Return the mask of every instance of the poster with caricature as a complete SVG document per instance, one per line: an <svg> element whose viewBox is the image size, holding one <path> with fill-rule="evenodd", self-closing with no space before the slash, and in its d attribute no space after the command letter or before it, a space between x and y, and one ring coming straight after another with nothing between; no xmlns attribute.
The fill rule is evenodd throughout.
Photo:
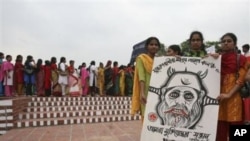
<svg viewBox="0 0 250 141"><path fill-rule="evenodd" d="M214 141L216 137L218 113L219 107L216 98L220 93L220 77L221 57L215 59L211 57L204 58L190 57L182 57L178 58L174 57L156 57L154 60L153 70L152 71L146 108L141 137L141 141Z"/></svg>

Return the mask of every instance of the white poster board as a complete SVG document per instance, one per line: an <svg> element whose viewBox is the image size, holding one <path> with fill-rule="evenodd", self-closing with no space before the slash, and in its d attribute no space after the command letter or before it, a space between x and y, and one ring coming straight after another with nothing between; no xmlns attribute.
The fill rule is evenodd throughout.
<svg viewBox="0 0 250 141"><path fill-rule="evenodd" d="M220 79L221 57L215 59L211 57L203 58L203 59L195 57L183 57L179 58L171 57L156 57L154 60L153 68L151 76L150 85L147 102L141 137L141 141L214 141L216 138L218 111L219 106L216 98L220 93Z"/></svg>

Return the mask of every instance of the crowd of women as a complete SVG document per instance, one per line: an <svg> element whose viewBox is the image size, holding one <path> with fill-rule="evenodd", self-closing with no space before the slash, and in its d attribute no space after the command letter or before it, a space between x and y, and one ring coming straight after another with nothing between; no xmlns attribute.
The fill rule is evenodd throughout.
<svg viewBox="0 0 250 141"><path fill-rule="evenodd" d="M188 57L206 57L210 55L216 59L221 55L221 78L220 93L217 98L219 102L219 111L217 133L217 141L227 141L229 134L229 125L238 125L243 124L243 115L243 101L240 95L239 90L244 83L244 81L250 81L250 69L248 69L249 63L244 55L239 54L237 49L236 51L237 43L237 36L233 33L227 33L223 35L220 39L221 47L220 52L211 54L206 52L204 44L204 39L202 33L198 31L195 31L190 34L189 41L189 47L188 51L182 52L178 45L172 45L168 47L167 54L169 56L174 56L179 57L183 56ZM159 49L160 43L159 39L156 37L151 37L146 40L145 50L146 48L147 53L139 55L136 60L136 63L134 77L134 85L132 101L132 105L131 114L133 115L137 113L141 114L143 120L146 104L150 99L147 99L148 93L149 84L152 70L153 60L156 54ZM250 106L245 107L245 112L249 112ZM239 63L237 63L237 56L239 56ZM235 75L238 74L238 77Z"/></svg>
<svg viewBox="0 0 250 141"><path fill-rule="evenodd" d="M61 57L59 62L57 65L57 60L54 56L49 60L42 61L44 60L40 59L34 62L34 58L29 54L23 64L23 55L17 55L16 57L15 64L12 63L12 56L7 54L5 58L4 53L0 52L0 96L12 97L13 96L24 96L22 95L31 96L35 95L40 96L103 96L107 95L112 96L132 96L133 78L133 65L128 65L126 66L122 65L118 67L118 62L115 61L113 62L109 60L105 66L101 61L98 67L95 66L95 61L91 61L90 65L87 67L86 63L82 63L77 69L75 66L75 61L70 59L69 64L66 64L66 57Z"/></svg>

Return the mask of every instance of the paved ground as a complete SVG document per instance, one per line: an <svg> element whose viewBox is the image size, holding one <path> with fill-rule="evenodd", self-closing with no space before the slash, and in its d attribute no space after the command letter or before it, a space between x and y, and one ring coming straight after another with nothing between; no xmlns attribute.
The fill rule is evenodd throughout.
<svg viewBox="0 0 250 141"><path fill-rule="evenodd" d="M137 121L125 121L121 122L99 123L87 124L71 125L51 126L43 127L39 127L21 128L13 129L9 131L5 134L1 136L0 137L0 141L140 141L140 136L142 125L141 121Z"/></svg>

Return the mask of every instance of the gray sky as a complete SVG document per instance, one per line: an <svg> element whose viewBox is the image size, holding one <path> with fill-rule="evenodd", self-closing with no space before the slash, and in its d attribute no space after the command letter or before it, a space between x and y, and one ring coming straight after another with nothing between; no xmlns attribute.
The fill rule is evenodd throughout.
<svg viewBox="0 0 250 141"><path fill-rule="evenodd" d="M22 54L26 60L26 55L33 55L34 59L42 58L44 60L49 60L53 56L57 57L58 61L62 55L68 60L76 60L76 67L84 61L89 65L91 60L95 60L97 64L102 61L105 65L107 60L117 61L121 64L126 65L130 59L133 45L151 36L156 36L164 45L178 44L187 39L192 31L197 30L202 32L206 41L218 41L221 36L227 32L232 32L236 34L238 38L238 46L240 47L246 43L250 43L250 0L0 0L0 40L1 52L12 55L14 60L17 54Z"/></svg>

